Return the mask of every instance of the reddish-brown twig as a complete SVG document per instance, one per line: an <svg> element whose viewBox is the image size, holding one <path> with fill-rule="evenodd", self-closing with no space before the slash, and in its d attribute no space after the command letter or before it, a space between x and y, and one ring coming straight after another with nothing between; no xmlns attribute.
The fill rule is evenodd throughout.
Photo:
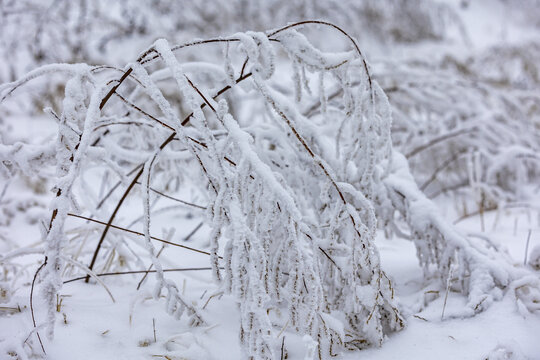
<svg viewBox="0 0 540 360"><path fill-rule="evenodd" d="M144 234L136 231L111 224L106 223L98 220L75 214L69 213L66 215L73 217L79 218L99 224L107 226L108 225L109 227L131 233L132 234L140 236L144 236ZM192 251L207 255L211 255L208 252L191 247L185 245L179 244L162 239L155 237L151 236L150 239L157 241L174 246L183 248Z"/></svg>
<svg viewBox="0 0 540 360"><path fill-rule="evenodd" d="M32 320L34 328L36 328L37 327L35 317L33 303L33 294L34 290L35 282L39 273L47 263L48 258L46 256L44 260L44 261L39 267L35 273L32 282L30 296L30 305ZM36 329L36 334L42 349L43 353L46 354L39 332Z"/></svg>
<svg viewBox="0 0 540 360"><path fill-rule="evenodd" d="M96 247L90 264L88 269L92 270L95 263L101 247L109 229L111 224L125 200L139 179L143 172L142 163L139 170L120 199L111 215ZM160 149L164 148L173 140L176 135L176 132L172 132L168 138L160 145ZM217 92L214 98L219 96L231 88L231 86L227 85ZM241 76L236 81L237 84L252 76L251 72ZM191 113L182 121L181 126L187 125L194 113ZM113 92L119 87L117 86L111 90L110 95L107 99L111 97ZM202 107L206 106L205 102L201 106ZM86 282L89 282L89 277L87 277ZM103 100L101 104L104 104Z"/></svg>
<svg viewBox="0 0 540 360"><path fill-rule="evenodd" d="M134 274L151 273L155 273L157 270L133 270L135 271L112 272L95 274L98 276L110 276L123 275ZM211 267L194 267L190 268L186 268L166 269L161 270L164 272L179 272L196 271L200 271L211 270ZM86 276L82 276L71 279L63 281L63 284L74 282L80 280L85 279Z"/></svg>

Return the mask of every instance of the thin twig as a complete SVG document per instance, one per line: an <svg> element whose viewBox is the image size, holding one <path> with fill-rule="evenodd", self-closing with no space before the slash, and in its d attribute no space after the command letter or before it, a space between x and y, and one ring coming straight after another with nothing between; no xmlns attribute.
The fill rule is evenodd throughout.
<svg viewBox="0 0 540 360"><path fill-rule="evenodd" d="M439 173L447 167L454 162L459 159L459 157L466 151L462 151L455 154L450 158L448 159L436 169L435 170L432 174L429 179L424 182L419 188L423 191L427 188L428 185L436 179Z"/></svg>
<svg viewBox="0 0 540 360"><path fill-rule="evenodd" d="M112 194L122 183L123 182L119 181L109 190L109 192L101 199L96 207L96 210L98 210L103 204ZM136 171L140 169L143 165L144 164L139 164L133 169L129 172L128 172L126 176L130 176L131 175Z"/></svg>
<svg viewBox="0 0 540 360"><path fill-rule="evenodd" d="M128 106L132 108L146 116L168 129L174 131L174 128L168 125L154 116L148 113L121 95L115 91L115 95L119 98Z"/></svg>
<svg viewBox="0 0 540 360"><path fill-rule="evenodd" d="M134 69L130 68L126 71L125 71L121 78L119 80L117 84L111 88L111 89L102 100L100 104L99 109L102 110L108 101L118 88L131 73Z"/></svg>
<svg viewBox="0 0 540 360"><path fill-rule="evenodd" d="M90 264L88 269L92 270L97 258L100 249L111 225L118 212L131 190L139 179L143 172L143 167L141 167L132 181L117 204L106 225L103 231L97 246L95 250ZM160 147L162 149L175 138L176 132L172 132L168 138L164 141ZM85 282L89 282L89 275L85 281Z"/></svg>
<svg viewBox="0 0 540 360"><path fill-rule="evenodd" d="M406 158L410 158L425 150L430 147L435 145L443 141L465 134L471 133L477 131L476 126L471 128L467 128L458 130L454 132L445 134L441 136L432 139L426 143L422 145L417 147L405 154Z"/></svg>
<svg viewBox="0 0 540 360"><path fill-rule="evenodd" d="M337 269L341 272L341 269L335 262L327 253L323 248L319 247L320 251L331 261L331 263L335 265Z"/></svg>
<svg viewBox="0 0 540 360"><path fill-rule="evenodd" d="M187 241L203 226L204 222L202 221L183 239L183 241Z"/></svg>
<svg viewBox="0 0 540 360"><path fill-rule="evenodd" d="M212 112L216 113L216 111L214 107L213 106L199 89L193 83L185 74L184 76L189 84L201 97L207 105L211 108Z"/></svg>
<svg viewBox="0 0 540 360"><path fill-rule="evenodd" d="M131 274L140 274L148 272L151 273L155 273L157 270L134 270L132 271L115 272L99 273L95 275L99 277L106 276L128 275ZM163 269L163 272L176 272L197 271L201 271L212 270L212 267L194 267L190 268L185 268L167 269ZM63 284L65 284L76 281L85 279L87 276L82 276L63 281Z"/></svg>
<svg viewBox="0 0 540 360"><path fill-rule="evenodd" d="M113 228L134 234L140 236L144 236L144 234L136 231L111 224L108 224L104 222L75 214L69 213L66 215L70 216L75 217L93 222L106 226L109 225L109 227ZM166 240L151 236L150 238L153 240L168 244L174 246L179 247L206 255L211 255L208 252L191 247L180 244L174 243Z"/></svg>
<svg viewBox="0 0 540 360"><path fill-rule="evenodd" d="M114 304L116 302L112 293L106 285L94 272L90 270L83 264L67 256L61 255L61 258L72 265L77 267L87 273L87 276L90 276L95 279L97 283L103 287L108 294Z"/></svg>
<svg viewBox="0 0 540 360"><path fill-rule="evenodd" d="M35 282L39 273L42 269L47 263L48 258L46 256L43 263L41 264L35 273L32 282L30 296L30 306L33 325L34 326L32 327L37 328L34 311L33 302L33 294L34 290ZM43 343L40 336L38 331L36 330L36 334L42 349L43 353L46 354Z"/></svg>
<svg viewBox="0 0 540 360"><path fill-rule="evenodd" d="M204 222L200 222L183 240L183 241L187 241L202 227L203 223ZM137 290L141 289L140 288L140 287L146 278L148 274L148 272L146 272L143 276L139 282L137 286ZM156 256L157 257L159 257L164 249L164 246L162 246L162 247ZM149 270L151 270L153 266L153 264L151 264L148 269Z"/></svg>
<svg viewBox="0 0 540 360"><path fill-rule="evenodd" d="M123 203L141 176L143 171L143 164L139 165L139 170L120 199L110 217L95 249L89 267L92 270L104 240L111 225ZM170 136L160 145L160 149L164 148L176 137L176 132L171 132ZM231 86L227 85L217 92L213 98L216 98L231 88ZM181 126L187 125L193 115L193 111L182 121ZM236 81L237 84L242 81L250 77L253 74L249 73L239 77ZM110 90L114 92L118 87L118 86ZM201 106L201 108L207 105L204 102ZM85 282L89 282L89 277L87 277ZM107 100L113 95L110 92L111 96L108 96ZM126 78L122 77L121 81Z"/></svg>
<svg viewBox="0 0 540 360"><path fill-rule="evenodd" d="M373 96L374 96L371 76L366 60L354 38L351 37L348 33L338 26L329 22L317 20L306 20L294 23L293 23L276 30L267 35L269 38L283 31L287 30L291 28L302 26L308 24L324 25L335 29L347 37L354 47L356 51L362 60L365 72L368 78L369 85L371 97L372 102L374 100Z"/></svg>
<svg viewBox="0 0 540 360"><path fill-rule="evenodd" d="M281 354L280 359L282 360L286 359L284 357L284 349L285 335L282 339L281 350Z"/></svg>
<svg viewBox="0 0 540 360"><path fill-rule="evenodd" d="M136 290L138 291L146 278L148 276L149 272L153 267L153 262L148 268L139 282L138 282ZM165 248L165 244L163 244L156 256L156 258L159 258Z"/></svg>
<svg viewBox="0 0 540 360"><path fill-rule="evenodd" d="M493 211L498 209L498 207L497 205L493 205L493 206L486 208L480 208L479 210L463 215L457 219L455 221L454 219L453 225L455 225L460 222L468 218L480 215L483 213Z"/></svg>
<svg viewBox="0 0 540 360"><path fill-rule="evenodd" d="M179 199L163 193L151 187L150 186L149 190L161 196L169 199L183 204L189 206L201 209L201 210L205 210L208 209L204 206L203 206L185 201L186 200ZM139 182L137 182L138 185L143 185Z"/></svg>

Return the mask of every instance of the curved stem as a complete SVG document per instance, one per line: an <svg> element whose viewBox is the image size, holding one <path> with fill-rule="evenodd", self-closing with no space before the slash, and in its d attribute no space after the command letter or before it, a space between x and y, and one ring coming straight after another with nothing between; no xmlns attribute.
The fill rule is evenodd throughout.
<svg viewBox="0 0 540 360"><path fill-rule="evenodd" d="M120 199L112 213L101 236L96 248L93 254L89 269L93 270L100 249L113 221L115 218L123 203L141 176L143 172L143 166L137 173ZM173 140L176 135L176 132L172 132L168 138L161 144L160 149L162 149ZM85 280L86 283L88 283L90 276L88 275Z"/></svg>
<svg viewBox="0 0 540 360"><path fill-rule="evenodd" d="M43 263L41 264L34 275L32 282L30 294L30 305L32 320L34 328L36 328L37 327L34 313L33 300L33 294L34 290L35 282L39 273L47 263L48 258L46 256ZM36 334L42 349L43 353L46 354L39 332L36 329Z"/></svg>
<svg viewBox="0 0 540 360"><path fill-rule="evenodd" d="M267 35L269 37L273 36L288 29L308 24L324 25L335 29L347 37L354 47L361 59L368 79L370 90L372 90L372 81L371 77L366 60L361 51L358 45L352 36L351 36L345 31L340 27L332 23L324 21L318 20L305 20L290 24L279 29L275 30ZM373 96L373 92L371 95Z"/></svg>
<svg viewBox="0 0 540 360"><path fill-rule="evenodd" d="M180 244L174 243L166 240L151 236L150 239L157 241L174 246L179 247L206 255L211 255L208 252L191 247ZM82 219L103 225L108 225L101 221L93 219L83 216L75 214L69 213L68 212L68 216L74 217ZM139 232L122 227L114 225L110 225L110 227L140 236L144 236L144 234Z"/></svg>
<svg viewBox="0 0 540 360"><path fill-rule="evenodd" d="M92 270L94 266L103 243L106 236L112 223L127 197L143 173L142 163L139 170L123 194L111 215L103 231L99 241L94 251L91 262L88 269ZM173 131L168 138L159 146L162 151L174 138L177 134ZM107 100L108 100L127 76L123 76L115 87L106 96ZM227 85L215 94L214 99L229 90L232 86ZM237 84L252 76L252 73L248 73L241 76L236 80ZM185 126L190 120L194 113L191 113L182 121L181 126ZM86 277L85 282L89 282L89 276ZM203 103L201 106L202 109L207 104Z"/></svg>
<svg viewBox="0 0 540 360"><path fill-rule="evenodd" d="M354 39L338 26L328 22L313 20L307 20L288 25L274 31L266 36L270 37L288 29L307 24L315 24L328 26L337 30L346 36L352 43L363 62L365 70L369 80L370 90L373 90L371 78L365 59ZM139 179L143 172L142 166L120 199L110 217L93 254L89 269L92 270L102 245L109 229L119 210L127 197ZM222 39L218 38L191 42L173 47L172 51L191 46L211 43L240 41L238 39ZM132 72L132 68L129 68L120 79L116 85L109 91L100 104L101 110L107 102L123 82ZM144 64L158 58L159 56L154 48L151 48L138 58L138 62ZM347 203L346 202L339 188L323 165L320 162L319 165L327 177L331 180L339 195L343 203ZM295 135L300 141L311 157L316 158L314 154L294 128ZM176 132L172 132L170 136L161 144L160 150L167 146L176 136ZM242 81L252 76L251 72L244 75L243 72L246 62L244 62L241 75L236 81L237 84ZM214 99L222 94L232 87L227 85L215 94ZM185 126L193 115L191 112L182 122L180 126ZM207 101L201 105L202 108L207 105ZM155 55L150 58L145 58L151 54ZM89 275L84 281L89 282ZM285 115L285 117L286 122L290 124ZM355 224L354 220L351 216L352 223ZM373 100L373 91L370 92ZM285 114L281 113L282 118Z"/></svg>
<svg viewBox="0 0 540 360"><path fill-rule="evenodd" d="M116 272L100 273L95 275L99 277L104 276L113 276L120 275L137 274L150 273L154 273L157 271L149 269L150 270L138 270L130 271ZM161 271L166 272L176 272L193 271L197 271L212 270L212 267L193 267L191 268L164 269ZM80 277L74 278L64 281L63 280L63 284L65 284L80 280L85 279L85 275Z"/></svg>

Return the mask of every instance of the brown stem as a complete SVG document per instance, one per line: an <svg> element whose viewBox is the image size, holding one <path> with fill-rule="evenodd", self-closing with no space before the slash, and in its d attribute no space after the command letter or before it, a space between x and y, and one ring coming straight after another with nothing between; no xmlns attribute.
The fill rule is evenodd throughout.
<svg viewBox="0 0 540 360"><path fill-rule="evenodd" d="M116 85L111 88L111 89L102 100L100 104L99 109L102 110L105 105L118 88L123 82L131 73L134 70L130 67L122 76Z"/></svg>
<svg viewBox="0 0 540 360"><path fill-rule="evenodd" d="M149 190L161 196L169 199L183 204L188 206L197 208L203 210L208 209L204 206L188 202L184 200L173 197L157 190L151 187L150 186ZM137 182L138 185L143 185L139 182Z"/></svg>
<svg viewBox="0 0 540 360"><path fill-rule="evenodd" d="M89 269L92 270L101 247L112 222L126 198L142 174L142 167L126 190L112 213L95 250L92 259ZM371 88L371 79L367 65L361 52L355 41L344 30L333 24L321 21L303 21L283 27L268 35L269 37L287 29L305 24L318 24L333 27L345 35L353 44L356 50L362 59ZM104 98L99 106L101 110L115 91L132 72L132 68L129 68L120 79L118 83L114 86ZM174 51L184 47L215 42L223 42L238 41L238 39L212 39L208 40L197 41L173 47L170 51ZM159 57L156 53L151 59L145 59L149 54L157 52L153 49L150 49L141 56L138 61L143 64ZM176 132L173 132L162 144L159 149L162 149L174 139ZM313 158L315 156L299 135L293 127L296 137L303 143L303 145ZM244 75L243 74L236 80L236 84L250 77L252 74L251 72ZM217 97L231 88L231 86L227 85L219 91L213 98ZM334 181L331 179L343 202L347 203ZM193 112L182 121L181 126L185 126L189 121ZM330 176L323 164L318 164L330 179ZM201 105L201 108L205 106L208 101ZM88 275L85 282L90 281ZM351 216L353 224L355 223Z"/></svg>
<svg viewBox="0 0 540 360"><path fill-rule="evenodd" d="M46 256L44 260L44 261L39 267L34 275L32 282L30 296L30 305L32 320L34 328L36 328L37 327L34 313L33 300L33 294L34 290L35 282L39 273L47 263L48 258ZM43 353L46 354L39 332L36 329L36 334L42 349Z"/></svg>
<svg viewBox="0 0 540 360"><path fill-rule="evenodd" d="M137 292L140 288L140 287L146 278L147 276L151 271L153 267L153 263L152 263L145 272L143 276L139 282L136 289L137 289ZM156 259L160 257L165 248L165 244L164 243L156 255Z"/></svg>
<svg viewBox="0 0 540 360"><path fill-rule="evenodd" d="M111 224L106 223L98 220L75 214L69 213L66 215L73 217L79 218L106 226L109 225L109 227L127 232L133 234L140 236L144 236L144 233L139 232L129 229ZM150 236L151 239L157 241L174 246L186 249L192 251L207 255L211 255L208 252L191 247L185 245L179 244L162 239L156 237Z"/></svg>
<svg viewBox="0 0 540 360"><path fill-rule="evenodd" d="M348 33L338 26L329 22L318 20L306 20L290 24L274 31L267 35L269 37L273 36L281 32L291 28L300 26L308 24L314 24L327 26L335 29L347 37L354 47L356 51L360 57L363 63L364 69L368 78L369 86L370 90L372 90L372 82L371 75L369 71L367 63L357 43ZM373 92L371 91L372 102L373 100Z"/></svg>
<svg viewBox="0 0 540 360"><path fill-rule="evenodd" d="M448 159L435 170L428 180L427 180L419 187L423 192L427 187L427 186L433 182L437 177L440 172L455 161L459 159L459 157L466 151L462 151L455 154L450 158Z"/></svg>
<svg viewBox="0 0 540 360"><path fill-rule="evenodd" d="M98 210L103 204L122 183L121 181L118 181L109 191L100 201L96 207L96 210ZM143 164L139 164L126 175L129 176L143 166Z"/></svg>
<svg viewBox="0 0 540 360"><path fill-rule="evenodd" d="M112 222L116 216L123 203L143 173L142 163L139 170L117 204L107 223L107 224L94 251L92 259L88 269L92 270L95 263L101 247ZM173 140L176 135L176 132L172 132L170 136L160 145L160 149L164 148ZM106 97L108 101L114 92L120 84L127 76L123 76L119 84L112 89ZM231 86L227 85L217 92L214 98L219 96L231 88ZM236 80L236 84L250 77L253 73L248 73L241 76ZM190 120L194 113L191 113L182 121L181 126L185 126ZM85 281L85 282L89 282L89 275ZM206 106L205 102L201 106L202 107Z"/></svg>
<svg viewBox="0 0 540 360"><path fill-rule="evenodd" d="M97 258L100 249L114 218L115 218L123 203L132 189L139 179L143 172L143 167L141 167L126 190L117 204L107 223L105 228L101 236L97 246L95 250L90 264L88 269L92 270ZM168 138L161 144L160 149L162 149L175 138L176 132L172 132ZM87 284L90 278L89 274L85 280Z"/></svg>
<svg viewBox="0 0 540 360"><path fill-rule="evenodd" d="M141 108L131 102L118 93L116 92L115 91L115 95L121 99L126 105L131 107L141 113L153 120L157 122L170 130L174 131L174 128L173 128L155 117L141 109Z"/></svg>
<svg viewBox="0 0 540 360"><path fill-rule="evenodd" d="M150 273L154 273L158 270L134 270L136 271L113 272L96 274L96 276L111 276L120 275L135 274ZM191 268L187 268L167 269L163 269L162 272L175 272L192 271L196 271L211 270L211 267L195 267ZM85 276L82 276L64 281L63 284L64 284L80 280L85 279Z"/></svg>
<svg viewBox="0 0 540 360"><path fill-rule="evenodd" d="M422 145L417 147L406 154L405 153L406 158L410 158L427 149L428 148L441 142L460 135L474 132L478 129L475 127L467 128L458 130L454 132L445 134L441 136L437 137Z"/></svg>
<svg viewBox="0 0 540 360"><path fill-rule="evenodd" d="M187 241L202 227L203 223L204 222L200 222L183 240L183 241ZM153 266L153 264L151 264L148 269L148 270L144 275L139 282L137 286L137 290L139 290L142 284L146 278ZM165 246L163 246L160 250L156 256L157 257L159 257L162 252L165 248Z"/></svg>

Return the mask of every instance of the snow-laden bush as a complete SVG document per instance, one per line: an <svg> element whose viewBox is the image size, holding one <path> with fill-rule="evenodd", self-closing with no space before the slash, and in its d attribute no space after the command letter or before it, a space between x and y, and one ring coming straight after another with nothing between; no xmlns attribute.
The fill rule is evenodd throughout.
<svg viewBox="0 0 540 360"><path fill-rule="evenodd" d="M154 209L158 199L181 188L194 196L188 201L172 197L182 206L174 211L193 211L210 229L208 250L182 247L208 255L218 289L233 296L240 308L240 340L247 358L278 359L280 341L276 337L286 326L315 344L319 359L342 351L381 345L386 335L405 326L391 280L383 271L374 238L378 227L413 240L425 275L447 283L449 276L469 301L463 315L471 315L488 307L493 300L500 299L507 288L513 289L522 311L538 311L538 283L523 269L515 267L493 244L473 242L447 223L430 200L417 187L404 156L392 147L391 134L392 113L387 97L371 75L369 67L355 40L334 24L309 20L266 32L250 32L173 46L160 39L124 68L120 78L116 69L84 64L60 64L41 67L17 81L0 86L0 99L10 98L29 81L54 72L68 76L61 108L46 111L58 124L57 138L43 145L13 144L0 147L3 176L12 177L21 174L44 174L51 165L56 168L50 218L43 224L45 262L35 276L50 312L46 322L35 325L37 331L46 325L50 339L53 335L57 296L65 276L77 269L97 280L100 272L145 265L136 243L144 248L157 274L153 297L166 296L166 311L194 326L207 323L204 309L195 306L165 274L151 233L153 216L160 210ZM130 230L114 224L128 195L138 193L142 210L142 235L138 241L124 234ZM313 46L299 30L314 23L350 43L348 51L327 53ZM214 62L181 61L184 52L209 46L219 46L224 56ZM3 267L23 252L15 250L0 258ZM88 220L87 225L73 229L69 222L71 216ZM276 61L279 52L289 57L286 63ZM81 245L77 240L83 235L89 239Z"/></svg>
<svg viewBox="0 0 540 360"><path fill-rule="evenodd" d="M538 46L534 43L527 43L521 46L501 46L492 48L478 55L462 60L447 56L440 60L418 60L398 61L386 59L375 64L372 73L389 98L393 116L392 137L394 147L407 157L411 170L421 190L426 192L431 199L445 193L473 200L471 206L482 211L499 207L515 202L527 202L531 194L530 189L537 181L539 174L539 121L538 70L535 60L538 55ZM316 100L304 113L309 117L319 111L320 101ZM330 99L341 96L343 91L338 85L327 91Z"/></svg>
<svg viewBox="0 0 540 360"><path fill-rule="evenodd" d="M433 197L445 192L463 191L467 198L475 199L476 207L485 209L493 208L500 204L518 201L527 201L530 195L525 184L533 184L538 180L540 162L538 146L539 142L537 109L540 105L540 98L535 91L538 87L534 76L525 76L525 68L535 73L531 54L537 53L532 45L521 50L490 50L485 56L462 63L450 58L445 59L442 66L435 66L424 63L386 63L376 70L377 77L388 95L392 106L394 121L392 132L394 144L407 158L420 187ZM516 64L515 74L522 74L520 80L507 71L510 61ZM519 81L524 89L517 89Z"/></svg>
<svg viewBox="0 0 540 360"><path fill-rule="evenodd" d="M27 0L22 1L3 1L0 5L0 30L3 34L0 49L0 57L8 65L0 70L0 81L12 81L34 67L55 62L84 62L92 64L104 63L118 65L123 63L126 50L130 53L137 48L141 49L157 37L167 37L178 42L200 37L208 37L247 29L262 30L273 27L277 23L317 18L325 19L346 26L356 36L366 40L374 38L379 42L417 42L425 40L438 40L446 38L446 29L461 25L458 15L449 6L425 0L366 0L362 1L266 0L233 0L229 1L211 0L183 0L179 1L163 0L126 1L114 0L72 1L66 0Z"/></svg>

